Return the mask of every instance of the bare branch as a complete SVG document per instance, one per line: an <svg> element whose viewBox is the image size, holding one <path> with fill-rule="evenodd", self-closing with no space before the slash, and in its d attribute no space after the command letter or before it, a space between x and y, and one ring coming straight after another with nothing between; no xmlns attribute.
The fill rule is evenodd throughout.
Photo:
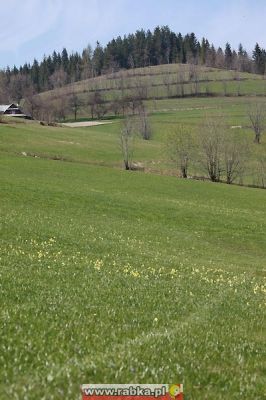
<svg viewBox="0 0 266 400"><path fill-rule="evenodd" d="M190 131L184 125L180 125L175 131L168 136L167 141L167 151L171 160L180 172L181 176L184 178L188 178L188 169L191 157L191 143L192 143Z"/></svg>
<svg viewBox="0 0 266 400"><path fill-rule="evenodd" d="M123 158L125 170L131 170L133 166L133 144L135 128L135 124L133 118L131 117L127 117L124 121L123 126L121 130L120 141L120 146Z"/></svg>
<svg viewBox="0 0 266 400"><path fill-rule="evenodd" d="M203 164L206 170L211 181L215 182L219 182L220 180L222 169L223 140L222 132L223 128L219 119L206 119L203 125L201 136L201 145L203 152L204 159Z"/></svg>
<svg viewBox="0 0 266 400"><path fill-rule="evenodd" d="M257 103L255 103L248 108L247 112L249 119L251 123L251 127L253 130L255 134L254 141L255 143L260 144L261 140L261 138L265 125L265 106L261 104Z"/></svg>

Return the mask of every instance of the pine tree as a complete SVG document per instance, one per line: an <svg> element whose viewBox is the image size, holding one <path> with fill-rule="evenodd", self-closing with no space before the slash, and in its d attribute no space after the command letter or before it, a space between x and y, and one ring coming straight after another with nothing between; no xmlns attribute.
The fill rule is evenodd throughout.
<svg viewBox="0 0 266 400"><path fill-rule="evenodd" d="M40 75L39 77L40 70L38 62L35 58L32 66L31 69L31 79L37 92L41 91L40 90Z"/></svg>
<svg viewBox="0 0 266 400"><path fill-rule="evenodd" d="M68 73L69 65L69 60L68 53L66 49L67 48L64 48L61 55L62 65L65 72Z"/></svg>
<svg viewBox="0 0 266 400"><path fill-rule="evenodd" d="M232 67L232 52L230 44L227 41L225 48L224 57L225 55L225 66L227 69L231 69Z"/></svg>
<svg viewBox="0 0 266 400"><path fill-rule="evenodd" d="M207 39L203 38L201 42L200 49L199 47L200 57L200 63L203 65L207 64L206 63L208 53L210 49L210 45Z"/></svg>
<svg viewBox="0 0 266 400"><path fill-rule="evenodd" d="M238 56L243 56L244 54L244 49L241 43L240 43L238 47Z"/></svg>
<svg viewBox="0 0 266 400"><path fill-rule="evenodd" d="M96 76L101 75L102 70L104 63L104 54L103 49L99 42L97 40L95 51L94 49L93 58L93 66Z"/></svg>
<svg viewBox="0 0 266 400"><path fill-rule="evenodd" d="M162 61L162 40L161 31L159 26L157 26L154 31L153 34L153 41L151 58L153 66L154 65L160 65Z"/></svg>
<svg viewBox="0 0 266 400"><path fill-rule="evenodd" d="M252 57L254 61L255 65L256 72L260 74L264 74L265 70L266 58L265 50L261 48L260 47L258 43L256 43L253 53Z"/></svg>

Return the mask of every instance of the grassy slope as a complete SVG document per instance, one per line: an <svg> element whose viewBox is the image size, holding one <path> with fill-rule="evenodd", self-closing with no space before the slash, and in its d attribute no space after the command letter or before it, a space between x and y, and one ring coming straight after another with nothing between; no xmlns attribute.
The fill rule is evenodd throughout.
<svg viewBox="0 0 266 400"><path fill-rule="evenodd" d="M206 115L218 118L223 114L225 123L230 129L230 126L242 126L242 128L230 131L240 138L245 138L249 146L249 155L244 176L244 182L258 184L257 178L259 161L263 159L266 163L266 139L262 138L262 144L258 146L253 143L253 131L248 127L250 123L247 116L247 109L253 103L259 100L255 97L235 98L221 97L220 98L186 99L178 99L154 101L148 101L147 104L151 113L151 124L154 135L152 141L146 142L140 139L135 140L134 160L142 163L148 171L172 174L177 173L169 163L165 145L168 134L176 130L177 123L188 126L193 138L192 147L193 155L189 173L202 175L206 174L200 161L198 138L199 127ZM35 124L24 124L10 125L6 127L2 126L1 131L0 143L2 151L20 153L24 151L46 157L61 157L68 160L100 165L121 167L121 153L119 147L119 136L121 120L113 120L113 124L94 127L77 129L42 127ZM265 104L265 99L260 97L259 101Z"/></svg>
<svg viewBox="0 0 266 400"><path fill-rule="evenodd" d="M114 137L117 133L117 125L77 130L52 128L21 124L0 128L1 151L1 319L2 329L0 351L1 377L0 398L57 399L79 399L79 384L87 382L184 382L187 399L223 399L226 395L233 399L262 399L265 395L264 320L265 312L266 202L266 191L215 184L176 180L175 178L126 172L109 167L119 163L119 151ZM72 163L26 157L16 154L22 151L61 155L73 159ZM107 167L74 162L88 160L92 164L105 164ZM146 157L152 150L145 146L142 157ZM146 145L157 149L158 139ZM164 127L162 120L155 119L154 123ZM77 141L80 145L65 143Z"/></svg>
<svg viewBox="0 0 266 400"><path fill-rule="evenodd" d="M102 76L78 82L40 94L43 98L50 101L54 98L71 96L69 95L76 93L82 101L86 102L89 93L99 89L104 99L109 102L120 97L139 93L139 88L146 88L149 99L181 96L181 89L180 82L184 82L183 86L184 96L193 96L196 94L215 96L239 96L256 95L265 96L266 92L266 80L259 75L217 69L209 67L173 64L171 65L165 65L135 69ZM79 110L80 117L88 114L88 107L84 107Z"/></svg>

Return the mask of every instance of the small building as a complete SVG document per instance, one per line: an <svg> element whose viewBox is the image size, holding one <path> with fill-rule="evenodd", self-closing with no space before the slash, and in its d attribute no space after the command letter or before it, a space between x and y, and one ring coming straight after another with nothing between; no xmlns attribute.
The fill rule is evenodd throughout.
<svg viewBox="0 0 266 400"><path fill-rule="evenodd" d="M23 113L17 104L11 103L13 104L5 105L0 105L0 115L4 115L8 116L24 118L29 119L31 119L31 117Z"/></svg>

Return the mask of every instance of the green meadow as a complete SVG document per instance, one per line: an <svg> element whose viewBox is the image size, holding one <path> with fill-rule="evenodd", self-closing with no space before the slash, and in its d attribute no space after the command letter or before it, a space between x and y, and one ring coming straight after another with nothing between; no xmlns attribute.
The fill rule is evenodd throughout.
<svg viewBox="0 0 266 400"><path fill-rule="evenodd" d="M144 165L145 172L123 171L119 140L121 120L117 119L112 124L86 128L43 127L35 122L0 124L0 178L1 248L0 293L1 315L0 358L0 399L80 399L79 387L83 383L184 383L185 400L262 399L266 396L265 324L266 290L265 268L266 252L266 190L229 185L178 179L165 151L166 136L180 123L191 127L196 150L197 127L207 113L215 117L223 113L227 126L242 125L235 133L245 136L250 143L250 172L259 157L265 158L265 137L260 146L254 146L245 111L254 98L191 99L148 102L154 134L151 141L135 140L134 160ZM194 172L202 173L196 163ZM248 171L246 178L251 183L252 178Z"/></svg>
<svg viewBox="0 0 266 400"><path fill-rule="evenodd" d="M239 140L244 141L247 147L247 157L243 174L236 182L254 185L261 185L259 171L261 162L266 163L266 138L262 136L262 142L259 146L253 143L254 133L251 128L247 110L255 104L266 104L265 97L235 97L200 98L153 100L146 101L146 106L150 113L150 123L153 134L151 141L144 141L137 136L134 142L133 161L139 163L148 172L170 175L178 175L179 172L169 160L169 155L167 151L167 142L169 134L177 131L179 125L186 126L191 133L191 159L188 171L190 175L196 175L201 176L206 175L203 166L200 148L200 130L205 118L222 119L222 125ZM109 120L112 124L76 129L39 126L34 123L22 123L8 125L1 128L1 149L6 152L17 154L25 153L43 158L58 158L66 161L86 163L92 165L103 165L118 168L122 168L122 159L119 138L122 120L120 116ZM88 113L86 118L80 118L80 121L88 119Z"/></svg>

